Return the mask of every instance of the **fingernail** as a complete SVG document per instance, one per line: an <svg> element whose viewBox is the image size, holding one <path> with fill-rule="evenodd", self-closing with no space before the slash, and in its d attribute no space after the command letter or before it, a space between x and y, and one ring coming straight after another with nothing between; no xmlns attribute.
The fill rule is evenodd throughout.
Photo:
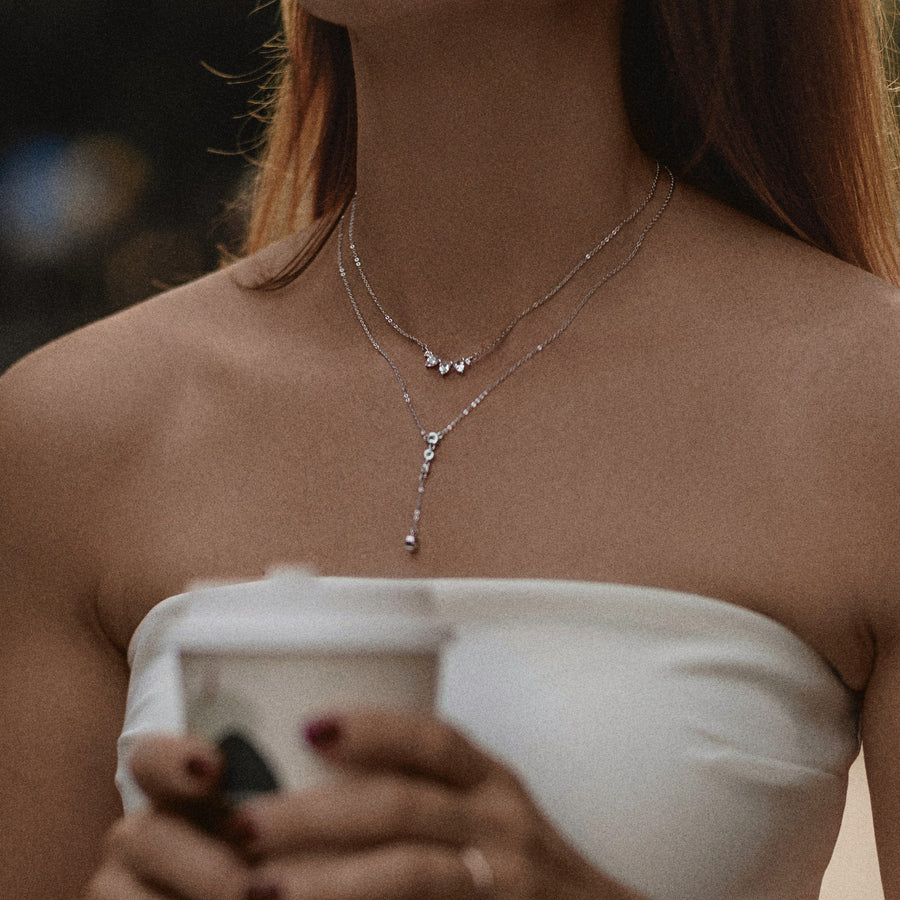
<svg viewBox="0 0 900 900"><path fill-rule="evenodd" d="M309 723L305 729L305 740L319 750L332 748L339 740L341 736L341 728L338 720L328 718Z"/></svg>
<svg viewBox="0 0 900 900"><path fill-rule="evenodd" d="M279 900L281 893L280 889L277 885L271 884L260 884L256 885L252 885L248 890L245 896L245 900Z"/></svg>
<svg viewBox="0 0 900 900"><path fill-rule="evenodd" d="M193 756L185 763L185 768L189 776L195 779L202 780L208 780L213 775L213 767L211 763L203 757Z"/></svg>

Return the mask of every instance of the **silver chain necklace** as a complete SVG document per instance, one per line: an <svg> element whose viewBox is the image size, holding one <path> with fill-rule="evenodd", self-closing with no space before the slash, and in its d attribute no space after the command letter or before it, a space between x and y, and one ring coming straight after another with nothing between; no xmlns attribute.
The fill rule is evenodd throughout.
<svg viewBox="0 0 900 900"><path fill-rule="evenodd" d="M348 241L354 263L369 296L385 321L397 332L405 338L418 345L424 354L426 367L437 370L443 376L452 371L462 374L474 363L486 356L499 346L517 324L528 315L542 306L563 289L580 270L626 226L642 213L656 192L661 169L657 162L654 178L649 192L638 207L617 225L591 249L580 257L578 261L571 269L553 288L514 317L495 338L476 352L453 360L446 359L433 352L425 342L403 328L388 314L377 296L363 267L355 240L354 227L358 196L353 197L350 207Z"/></svg>
<svg viewBox="0 0 900 900"><path fill-rule="evenodd" d="M424 427L414 406L404 380L395 362L376 340L364 318L351 288L343 260L344 215L340 219L338 232L337 253L338 270L355 315L372 346L390 366L401 391L405 403L426 445L419 473L418 492L410 529L404 541L407 550L414 553L419 549L419 531L424 493L428 477L440 442L459 424L483 402L487 396L504 382L522 366L545 349L565 332L596 292L620 272L636 257L647 235L666 211L675 190L675 177L669 168L665 167L670 183L666 198L642 231L626 257L589 288L579 300L573 311L550 336L521 357L492 382L454 418L439 431L429 431Z"/></svg>

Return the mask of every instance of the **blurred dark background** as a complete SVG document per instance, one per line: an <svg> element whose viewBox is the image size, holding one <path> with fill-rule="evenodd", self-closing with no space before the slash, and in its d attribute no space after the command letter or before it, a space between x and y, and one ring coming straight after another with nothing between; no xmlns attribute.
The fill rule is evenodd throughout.
<svg viewBox="0 0 900 900"><path fill-rule="evenodd" d="M67 331L216 267L220 245L237 248L243 219L234 202L252 169L240 149L251 145L259 127L246 116L268 58L261 48L277 31L277 4L257 8L257 0L115 0L0 0L0 371L32 349Z"/></svg>

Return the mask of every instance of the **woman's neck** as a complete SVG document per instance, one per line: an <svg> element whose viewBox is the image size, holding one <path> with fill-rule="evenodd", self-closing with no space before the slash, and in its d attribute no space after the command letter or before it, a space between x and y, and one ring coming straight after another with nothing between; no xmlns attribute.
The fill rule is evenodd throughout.
<svg viewBox="0 0 900 900"><path fill-rule="evenodd" d="M540 294L640 200L650 183L653 167L633 143L619 87L618 24L610 3L566 4L564 15L554 3L492 1L479 4L478 15L462 15L454 4L436 4L443 11L393 21L389 28L352 31L358 90L359 134L357 240L368 272L389 305L410 324L453 332L455 322L503 322L527 299Z"/></svg>

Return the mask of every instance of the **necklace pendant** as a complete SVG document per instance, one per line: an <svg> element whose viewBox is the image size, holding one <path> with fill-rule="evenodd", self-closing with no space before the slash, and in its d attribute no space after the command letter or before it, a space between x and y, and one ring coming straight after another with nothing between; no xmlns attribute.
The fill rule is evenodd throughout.
<svg viewBox="0 0 900 900"><path fill-rule="evenodd" d="M424 352L426 368L437 368L441 375L445 376L452 371L463 374L472 362L472 356L454 361L448 361L443 359L427 348Z"/></svg>
<svg viewBox="0 0 900 900"><path fill-rule="evenodd" d="M422 509L422 505L426 484L435 455L435 450L442 437L441 433L431 432L423 436L427 445L423 452L423 460L420 469L416 504L413 514L411 526L404 542L406 550L413 555L419 550L418 532Z"/></svg>

